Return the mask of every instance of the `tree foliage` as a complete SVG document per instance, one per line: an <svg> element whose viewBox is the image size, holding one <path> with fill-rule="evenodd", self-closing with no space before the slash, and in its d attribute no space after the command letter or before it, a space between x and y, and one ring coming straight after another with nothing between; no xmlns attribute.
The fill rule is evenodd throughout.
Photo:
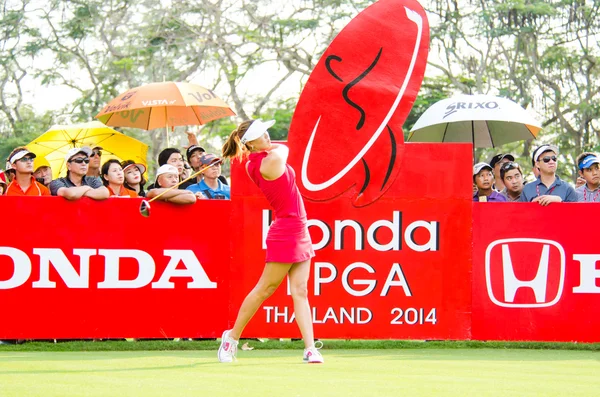
<svg viewBox="0 0 600 397"><path fill-rule="evenodd" d="M254 117L276 117L279 121L273 138L284 139L303 84L328 44L353 16L373 2L369 0L291 0L284 2L269 0L85 0L6 0L0 12L0 134L5 138L0 145L0 155L9 145L25 143L36 130L39 134L54 123L88 121L111 99L127 89L156 81L192 81L212 89L235 108L238 118L215 122L201 128L201 141L216 150L222 137L231 132L238 120ZM429 15L431 30L431 51L424 84L404 128L405 134L428 106L455 93L485 93L506 96L535 112L545 125L539 141L556 143L562 148L562 160L572 161L579 152L598 148L600 141L600 48L599 44L600 0L421 0ZM27 88L32 85L42 87L67 87L76 97L61 110L46 114L45 109L36 109ZM151 144L151 159L166 145L164 130L149 131L125 131ZM527 160L533 143L523 142L492 150L476 150L476 158L486 160L495 151L510 150ZM176 137L186 136L176 130ZM567 170L573 177L574 167Z"/></svg>
<svg viewBox="0 0 600 397"><path fill-rule="evenodd" d="M427 5L434 21L432 28L432 52L435 57L430 57L430 65L451 81L455 89L463 93L489 93L505 96L537 113L544 127L539 140L558 144L564 154L562 158L571 164L562 171L569 176L575 177L574 159L579 152L597 149L600 141L600 86L597 82L600 76L600 0L490 0L452 1L430 0ZM529 158L531 142L527 142L518 149L523 157ZM480 157L490 152L478 151Z"/></svg>

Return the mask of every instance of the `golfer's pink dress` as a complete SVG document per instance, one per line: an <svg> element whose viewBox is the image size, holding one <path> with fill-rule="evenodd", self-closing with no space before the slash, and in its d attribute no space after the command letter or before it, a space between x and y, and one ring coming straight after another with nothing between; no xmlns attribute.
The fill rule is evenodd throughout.
<svg viewBox="0 0 600 397"><path fill-rule="evenodd" d="M266 242L267 247L266 262L296 263L310 259L315 256L308 230L306 213L303 201L295 182L295 173L292 167L286 164L286 170L278 179L270 181L263 178L260 172L260 166L263 159L267 156L268 152L250 153L248 168L248 173L253 181L263 193L273 208L276 216L268 231Z"/></svg>

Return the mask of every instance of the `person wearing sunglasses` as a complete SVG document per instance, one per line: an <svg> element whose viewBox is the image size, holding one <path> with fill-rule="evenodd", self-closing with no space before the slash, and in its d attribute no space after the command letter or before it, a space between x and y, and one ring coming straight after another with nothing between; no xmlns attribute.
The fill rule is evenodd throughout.
<svg viewBox="0 0 600 397"><path fill-rule="evenodd" d="M88 197L97 200L103 200L109 198L109 191L103 184L100 178L87 176L88 169L90 162L90 157L92 150L88 147L83 147L79 148L73 148L68 151L65 157L67 172L66 177L60 178L52 181L49 185L51 194L55 196L61 196L68 200L76 200L82 197Z"/></svg>
<svg viewBox="0 0 600 397"><path fill-rule="evenodd" d="M7 185L6 196L46 196L50 195L49 190L42 184L38 182L33 175L35 154L24 147L18 147L11 152L9 159L11 166L15 171L15 178Z"/></svg>
<svg viewBox="0 0 600 397"><path fill-rule="evenodd" d="M579 178L583 179L585 183L575 189L578 197L578 202L600 202L600 157L593 153L585 152L578 156L576 160L578 168Z"/></svg>
<svg viewBox="0 0 600 397"><path fill-rule="evenodd" d="M494 179L493 168L487 163L482 162L474 165L473 170L473 181L477 188L477 190L474 194L473 201L478 202L506 202L506 198L497 191L493 189Z"/></svg>
<svg viewBox="0 0 600 397"><path fill-rule="evenodd" d="M93 147L89 156L89 160L90 160L87 173L86 175L92 177L97 177L101 178L101 161L102 151L103 147L98 146Z"/></svg>
<svg viewBox="0 0 600 397"><path fill-rule="evenodd" d="M536 150L534 158L536 167L539 168L540 174L536 181L526 184L522 192L520 202L536 202L543 206L546 206L554 202L578 202L577 195L574 188L568 183L560 179L556 174L558 162L558 147L551 145L542 145Z"/></svg>
<svg viewBox="0 0 600 397"><path fill-rule="evenodd" d="M506 197L508 202L514 202L519 201L524 185L523 174L520 165L514 162L509 162L502 165L500 169L500 177L502 180L505 187L501 194Z"/></svg>

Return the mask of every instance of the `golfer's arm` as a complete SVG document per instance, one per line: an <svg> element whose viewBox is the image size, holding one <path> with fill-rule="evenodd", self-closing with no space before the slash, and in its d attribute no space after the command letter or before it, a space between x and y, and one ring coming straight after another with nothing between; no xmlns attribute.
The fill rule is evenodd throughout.
<svg viewBox="0 0 600 397"><path fill-rule="evenodd" d="M285 168L288 154L289 150L285 145L277 144L273 144L272 148L269 151L269 153L262 162L260 167L260 171L264 178L268 180L274 180L278 178L285 172Z"/></svg>
<svg viewBox="0 0 600 397"><path fill-rule="evenodd" d="M69 187L71 188L63 187L58 189L56 195L72 201L79 199L87 193L91 188L88 186L81 186L77 187Z"/></svg>
<svg viewBox="0 0 600 397"><path fill-rule="evenodd" d="M95 200L103 200L108 198L109 196L109 192L107 188L103 186L98 188L88 190L84 195Z"/></svg>
<svg viewBox="0 0 600 397"><path fill-rule="evenodd" d="M286 146L282 144L272 144L271 148L269 149L267 159L271 159L279 161L286 163L287 161L288 156L289 152L289 148Z"/></svg>

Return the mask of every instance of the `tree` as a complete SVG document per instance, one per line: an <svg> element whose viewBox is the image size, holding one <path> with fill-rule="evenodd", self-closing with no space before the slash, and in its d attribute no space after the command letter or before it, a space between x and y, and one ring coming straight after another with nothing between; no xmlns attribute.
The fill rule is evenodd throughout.
<svg viewBox="0 0 600 397"><path fill-rule="evenodd" d="M451 81L456 90L465 93L491 93L506 96L535 111L541 119L544 130L540 139L560 145L565 160L572 162L578 153L598 146L600 135L600 87L596 82L600 74L600 50L598 39L600 35L600 1L570 0L513 0L447 1L431 0L427 4L429 12L440 22L432 27L432 53L439 56L430 60L430 64ZM521 146L521 155L529 159L531 142ZM576 171L573 165L568 170L563 167L563 176L575 177Z"/></svg>

